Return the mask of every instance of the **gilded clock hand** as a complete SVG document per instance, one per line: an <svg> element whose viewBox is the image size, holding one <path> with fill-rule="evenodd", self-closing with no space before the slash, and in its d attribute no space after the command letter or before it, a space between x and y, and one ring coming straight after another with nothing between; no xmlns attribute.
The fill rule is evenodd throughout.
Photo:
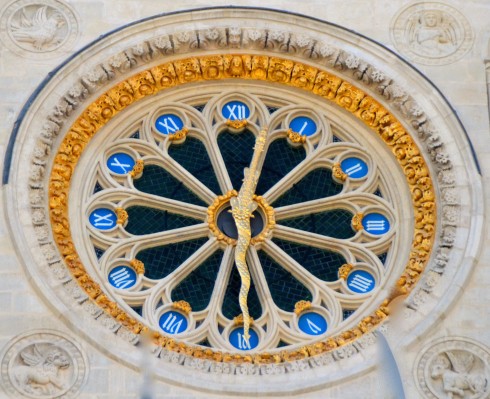
<svg viewBox="0 0 490 399"><path fill-rule="evenodd" d="M266 141L267 129L265 128L260 131L255 143L254 151L250 167L244 169L244 179L237 197L230 198L231 210L238 232L238 239L235 251L235 262L241 278L241 287L239 297L239 302L243 317L244 327L244 337L248 342L250 335L249 336L250 320L247 299L251 281L250 275L246 261L246 254L250 244L251 236L250 218L253 217L253 212L257 209L257 204L253 198L260 174L258 167L258 163Z"/></svg>

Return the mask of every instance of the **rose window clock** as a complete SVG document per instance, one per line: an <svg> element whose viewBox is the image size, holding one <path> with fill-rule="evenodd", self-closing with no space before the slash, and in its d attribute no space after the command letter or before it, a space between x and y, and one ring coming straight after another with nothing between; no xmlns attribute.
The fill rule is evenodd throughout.
<svg viewBox="0 0 490 399"><path fill-rule="evenodd" d="M243 85L238 93L228 82L217 85L208 85L203 93L177 89L169 95L156 97L105 125L102 140L90 142L74 173L72 190L82 190L72 211L77 220L74 237L75 244L86 248L84 262L107 292L103 300L113 299L134 321L164 337L219 351L244 352L293 350L321 339L325 340L350 328L362 312L379 305L379 292L385 290L393 270L396 253L405 257L398 244L411 229L410 222L402 227L398 198L405 194L406 187L397 185L385 153L369 143L356 124L347 125L306 96L267 92L254 83Z"/></svg>
<svg viewBox="0 0 490 399"><path fill-rule="evenodd" d="M138 82L142 99L127 93L123 82L94 102L86 112L98 112L106 120L87 135L87 119L80 118L60 147L49 185L69 199L56 202L50 214L54 232L63 230L60 207L68 207L71 237L57 235L58 246L88 295L107 312L136 333L148 332L163 347L215 360L243 359L250 356L284 361L323 352L356 339L380 324L388 313L387 302L409 285L414 258L427 259L429 253L418 254L421 242L430 246L432 232L417 225L417 214L432 190L428 174L426 192L414 192L410 178L427 172L423 165L406 162L417 150L413 143L396 141L405 134L382 107L372 100L368 107L380 106L380 113L349 113L348 95L326 102L321 87L307 91L270 81L274 75L257 75L257 79L220 79L169 85L156 91L139 74ZM168 65L150 70L163 86ZM71 162L69 184L62 183L66 165ZM378 119L378 134L372 131L370 115ZM82 147L77 149L72 137L84 139Z"/></svg>

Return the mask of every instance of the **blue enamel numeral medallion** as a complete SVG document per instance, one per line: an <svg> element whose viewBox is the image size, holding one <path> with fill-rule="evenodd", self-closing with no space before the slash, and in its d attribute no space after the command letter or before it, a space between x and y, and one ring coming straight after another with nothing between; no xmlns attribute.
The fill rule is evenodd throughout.
<svg viewBox="0 0 490 399"><path fill-rule="evenodd" d="M347 279L347 285L351 291L358 293L366 293L371 291L375 286L375 280L373 276L369 273L363 270L357 270L350 273Z"/></svg>
<svg viewBox="0 0 490 399"><path fill-rule="evenodd" d="M248 106L244 103L240 101L232 101L227 103L223 106L221 111L224 118L230 120L244 120L250 117L250 110Z"/></svg>
<svg viewBox="0 0 490 399"><path fill-rule="evenodd" d="M158 117L155 122L155 127L157 131L165 135L173 134L183 129L184 124L181 118L174 114L163 114Z"/></svg>
<svg viewBox="0 0 490 399"><path fill-rule="evenodd" d="M100 230L108 230L116 226L117 219L116 215L112 210L105 208L98 208L91 213L89 217L89 222L96 228Z"/></svg>
<svg viewBox="0 0 490 399"><path fill-rule="evenodd" d="M371 213L364 216L362 220L362 224L364 229L369 233L375 235L380 235L384 234L388 232L390 228L390 224L388 220L384 215L377 213Z"/></svg>
<svg viewBox="0 0 490 399"><path fill-rule="evenodd" d="M131 268L127 266L117 266L111 270L108 276L109 283L116 288L121 289L126 289L131 287L135 285L137 277L136 272Z"/></svg>
<svg viewBox="0 0 490 399"><path fill-rule="evenodd" d="M365 177L368 173L368 167L366 163L362 160L355 157L351 157L346 159L341 162L341 168L343 172L352 178L361 178Z"/></svg>
<svg viewBox="0 0 490 399"><path fill-rule="evenodd" d="M230 333L229 338L229 342L236 348L240 350L249 350L253 349L258 346L259 340L258 334L252 329L249 330L250 337L248 343L244 336L244 331L243 326L235 329Z"/></svg>
<svg viewBox="0 0 490 399"><path fill-rule="evenodd" d="M317 129L317 125L311 118L303 116L295 118L290 122L289 127L293 132L301 134L301 135L310 136L316 133Z"/></svg>
<svg viewBox="0 0 490 399"><path fill-rule="evenodd" d="M185 316L178 312L174 311L170 311L163 313L159 320L159 324L161 329L166 332L170 334L178 334L186 330L188 326L188 322Z"/></svg>
<svg viewBox="0 0 490 399"><path fill-rule="evenodd" d="M327 322L323 316L315 312L310 312L302 314L299 318L298 323L299 329L305 333L311 335L320 335L326 332L328 326Z"/></svg>
<svg viewBox="0 0 490 399"><path fill-rule="evenodd" d="M107 161L107 166L110 171L116 174L123 175L128 173L134 168L135 162L132 157L125 153L117 153L110 156Z"/></svg>

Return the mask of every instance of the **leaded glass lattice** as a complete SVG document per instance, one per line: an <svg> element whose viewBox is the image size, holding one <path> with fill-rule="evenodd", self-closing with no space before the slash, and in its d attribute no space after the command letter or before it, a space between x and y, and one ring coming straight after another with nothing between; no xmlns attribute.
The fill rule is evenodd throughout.
<svg viewBox="0 0 490 399"><path fill-rule="evenodd" d="M243 172L244 168L248 167L252 157L255 140L255 137L253 133L249 131L245 131L240 134L235 134L229 131L225 131L219 135L217 141L221 155L225 164L234 189L238 190L240 188L243 177Z"/></svg>
<svg viewBox="0 0 490 399"><path fill-rule="evenodd" d="M213 168L204 144L199 140L189 136L183 144L171 145L168 150L169 155L215 193L219 193L220 191L219 184L213 171Z"/></svg>
<svg viewBox="0 0 490 399"><path fill-rule="evenodd" d="M260 179L257 186L256 193L262 195L301 162L306 158L306 150L302 147L292 147L285 138L281 139L275 140L269 145L262 169Z"/></svg>
<svg viewBox="0 0 490 399"><path fill-rule="evenodd" d="M156 165L150 165L145 167L145 170L142 177L134 181L134 185L138 190L158 196L165 197L186 203L189 203L199 205L205 205L198 197L185 187L183 183L174 177L163 168Z"/></svg>
<svg viewBox="0 0 490 399"><path fill-rule="evenodd" d="M279 207L308 201L323 198L338 194L342 191L342 185L333 180L331 170L324 168L320 169L316 169L305 176L298 182L293 184L292 188L282 196L273 204L275 207Z"/></svg>
<svg viewBox="0 0 490 399"><path fill-rule="evenodd" d="M163 210L155 209L143 206L132 206L126 209L128 216L128 222L124 229L128 232L135 235L142 235L155 233L189 226L200 223L200 221L192 218L186 217Z"/></svg>

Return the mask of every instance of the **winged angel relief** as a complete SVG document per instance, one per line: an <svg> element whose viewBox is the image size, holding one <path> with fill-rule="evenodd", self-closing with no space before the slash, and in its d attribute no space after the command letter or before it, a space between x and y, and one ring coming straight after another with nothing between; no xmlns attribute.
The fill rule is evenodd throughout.
<svg viewBox="0 0 490 399"><path fill-rule="evenodd" d="M408 39L412 50L421 55L435 57L448 55L456 51L460 43L460 36L458 26L456 22L453 18L446 14L436 10L428 10L421 13L417 13L408 21L407 31Z"/></svg>
<svg viewBox="0 0 490 399"><path fill-rule="evenodd" d="M16 41L31 44L34 49L38 51L52 49L61 43L60 34L61 28L66 24L66 20L61 12L49 6L42 6L31 12L24 7L13 16L17 17L11 21L10 26L12 35Z"/></svg>
<svg viewBox="0 0 490 399"><path fill-rule="evenodd" d="M463 398L476 399L483 398L488 391L488 378L486 374L472 370L475 363L475 358L473 354L465 352L457 351L452 352L448 351L438 356L432 364L431 375L433 379L442 379L442 388L446 395L445 397L449 399Z"/></svg>

